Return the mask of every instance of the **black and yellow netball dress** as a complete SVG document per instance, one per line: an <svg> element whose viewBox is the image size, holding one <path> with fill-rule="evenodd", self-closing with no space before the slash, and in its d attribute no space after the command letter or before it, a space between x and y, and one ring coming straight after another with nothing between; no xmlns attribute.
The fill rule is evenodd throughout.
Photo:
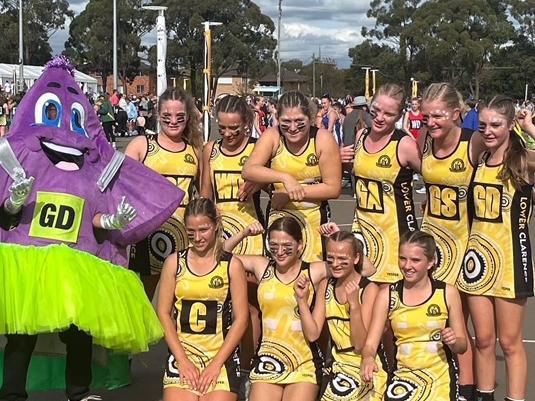
<svg viewBox="0 0 535 401"><path fill-rule="evenodd" d="M211 272L201 276L194 273L189 269L187 261L187 249L179 254L178 259L175 294L176 298L175 307L175 312L178 337L190 361L202 372L214 358L222 346L232 323L232 307L230 293L230 286L229 269L232 255L224 252L220 261ZM240 369L238 347L224 364L214 386L211 391L223 390L238 393L240 381ZM190 390L186 382L182 378L180 372L180 366L174 356L170 353L165 370L163 382L164 388L173 387Z"/></svg>
<svg viewBox="0 0 535 401"><path fill-rule="evenodd" d="M437 245L437 264L433 275L437 279L455 286L462 268L462 264L470 230L470 223L468 213L468 198L469 188L475 169L470 160L469 149L472 134L470 130L463 129L457 148L447 157L436 157L433 148L433 140L430 135L426 135L422 165L422 175L426 185L427 201L421 228L433 236Z"/></svg>
<svg viewBox="0 0 535 401"><path fill-rule="evenodd" d="M324 254L324 244L319 230L320 226L328 221L329 213L328 202L302 201L304 202L289 202L283 210L270 210L269 215L269 225L278 218L288 215L295 218L299 223L302 229L304 249L302 259L310 263L323 260ZM272 169L290 174L302 185L313 185L321 182L322 178L316 151L316 140L317 128L311 126L308 146L299 154L294 154L287 148L284 137L280 134L280 142L276 155L272 158L270 166ZM274 191L284 191L284 186L280 183L274 183Z"/></svg>
<svg viewBox="0 0 535 401"><path fill-rule="evenodd" d="M363 132L355 145L355 155L353 169L356 181L355 189L356 195L356 207L352 230L356 237L363 241L365 253L378 270L370 279L376 282L395 282L402 278L398 265L398 255L399 239L405 232L417 229L417 224L414 207L412 181L413 171L400 165L398 157L398 146L401 139L409 134L399 130L395 130L386 146L381 150L375 153L370 153L366 150L365 141L370 131Z"/></svg>
<svg viewBox="0 0 535 401"><path fill-rule="evenodd" d="M433 293L428 300L417 306L406 306L403 301L403 280L390 285L390 297L389 318L394 335L396 348L396 364L393 375L389 380L384 400L391 401L457 401L457 369L455 360L448 346L443 343L441 337L441 330L447 326L448 312L446 297L446 283L432 280Z"/></svg>
<svg viewBox="0 0 535 401"><path fill-rule="evenodd" d="M199 167L199 162L193 146L185 142L183 150L174 152L166 149L159 144L157 135L147 136L147 153L141 163L161 174L178 187L184 191L185 195L181 204L172 217L161 227L146 239L131 247L130 256L130 268L144 275L153 274L159 275L166 257L175 252L185 249L188 245L188 240L185 228L184 216L185 208L191 199ZM150 185L146 190L150 192Z"/></svg>
<svg viewBox="0 0 535 401"><path fill-rule="evenodd" d="M321 401L382 401L386 387L387 377L384 360L377 356L376 361L379 371L374 374L372 384L367 383L362 380L360 373L361 355L355 352L350 340L350 316L349 305L339 303L335 295L336 279L330 279L326 290L326 318L332 345L331 351L333 362L329 374L329 380L321 397ZM361 302L366 287L370 282L363 277L359 284L360 288L359 295Z"/></svg>
<svg viewBox="0 0 535 401"><path fill-rule="evenodd" d="M497 177L502 165L487 165L487 153L478 166L471 188L474 206L473 220L459 285L460 290L469 294L519 299L533 296L533 266L528 223L531 217L532 207L532 185L526 185L519 189L515 189L510 182L504 183Z"/></svg>
<svg viewBox="0 0 535 401"><path fill-rule="evenodd" d="M211 150L210 163L213 197L222 216L224 235L227 238L237 234L256 220L263 224L263 218L260 206L260 192L255 193L252 198L243 202L238 199L240 188L245 182L241 176L241 172L246 161L254 149L256 139L250 138L244 149L239 154L227 155L221 145L222 139L215 141ZM263 241L262 236L249 236L239 243L232 252L236 254L246 254L257 255L263 253Z"/></svg>
<svg viewBox="0 0 535 401"><path fill-rule="evenodd" d="M253 364L250 374L251 383L260 382L279 384L287 384L304 382L319 384L322 365L322 358L317 344L308 342L303 332L294 290L294 283L298 276L289 283L283 283L277 276L274 262L270 262L258 286L258 299L262 316L262 335L259 348L253 360ZM300 274L305 274L310 279L309 263L303 262ZM312 284L310 284L309 306L314 304L315 292Z"/></svg>

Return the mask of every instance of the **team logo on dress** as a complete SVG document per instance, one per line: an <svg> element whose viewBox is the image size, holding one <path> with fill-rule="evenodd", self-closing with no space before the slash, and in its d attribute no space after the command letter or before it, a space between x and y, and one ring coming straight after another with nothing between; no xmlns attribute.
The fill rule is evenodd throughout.
<svg viewBox="0 0 535 401"><path fill-rule="evenodd" d="M294 309L294 316L299 319L300 317L299 307L297 305Z"/></svg>
<svg viewBox="0 0 535 401"><path fill-rule="evenodd" d="M330 384L331 389L334 394L339 397L347 397L354 393L359 387L359 383L353 378L341 372L337 372L335 376L332 380Z"/></svg>
<svg viewBox="0 0 535 401"><path fill-rule="evenodd" d="M388 399L399 401L406 401L412 398L418 387L416 383L411 382L407 380L403 380L396 377L388 387L387 390L387 395Z"/></svg>
<svg viewBox="0 0 535 401"><path fill-rule="evenodd" d="M261 280L265 280L266 281L274 277L274 272L272 268L270 267L268 267L265 271L263 275Z"/></svg>
<svg viewBox="0 0 535 401"><path fill-rule="evenodd" d="M466 166L464 160L460 159L461 158L457 158L453 160L450 166L450 171L456 173L460 173L466 171Z"/></svg>
<svg viewBox="0 0 535 401"><path fill-rule="evenodd" d="M399 295L397 291L395 283L390 286L390 291L389 310L393 311L398 308L399 304Z"/></svg>
<svg viewBox="0 0 535 401"><path fill-rule="evenodd" d="M390 157L387 155L381 155L376 163L376 166L382 168L390 168L392 165Z"/></svg>
<svg viewBox="0 0 535 401"><path fill-rule="evenodd" d="M283 362L275 356L271 355L260 355L258 364L255 368L256 372L261 375L271 375L275 374L280 375L285 371L285 366Z"/></svg>
<svg viewBox="0 0 535 401"><path fill-rule="evenodd" d="M333 285L328 285L326 292L325 298L328 302L332 297L333 299L334 287Z"/></svg>
<svg viewBox="0 0 535 401"><path fill-rule="evenodd" d="M185 163L189 164L193 164L193 165L195 164L195 160L193 156L190 154L186 154L184 157L184 159Z"/></svg>
<svg viewBox="0 0 535 401"><path fill-rule="evenodd" d="M242 156L239 161L239 166L244 166L248 158L248 156Z"/></svg>
<svg viewBox="0 0 535 401"><path fill-rule="evenodd" d="M468 194L468 188L463 186L458 188L458 194L459 200L465 200Z"/></svg>
<svg viewBox="0 0 535 401"><path fill-rule="evenodd" d="M392 184L388 182L385 181L381 183L382 188L384 192L389 194L393 192L394 188Z"/></svg>
<svg viewBox="0 0 535 401"><path fill-rule="evenodd" d="M218 148L215 146L211 149L210 160L212 160L216 159L219 154L220 153Z"/></svg>
<svg viewBox="0 0 535 401"><path fill-rule="evenodd" d="M480 253L473 249L470 249L466 254L463 265L463 269L462 274L465 281L470 284L476 284L481 281L484 277L487 270L486 263L484 257Z"/></svg>
<svg viewBox="0 0 535 401"><path fill-rule="evenodd" d="M152 156L157 153L158 153L159 148L157 147L153 141L149 141L148 144L147 154L148 156Z"/></svg>
<svg viewBox="0 0 535 401"><path fill-rule="evenodd" d="M222 288L224 285L224 279L220 276L215 276L211 278L209 285L210 288L215 289Z"/></svg>
<svg viewBox="0 0 535 401"><path fill-rule="evenodd" d="M512 204L512 199L508 194L504 193L502 196L501 203L501 208L505 210L510 208Z"/></svg>
<svg viewBox="0 0 535 401"><path fill-rule="evenodd" d="M439 305L435 304L432 304L428 306L426 314L428 315L426 316L433 317L440 316L441 312L441 309Z"/></svg>
<svg viewBox="0 0 535 401"><path fill-rule="evenodd" d="M308 155L306 159L306 166L310 167L317 166L318 164L318 159L316 155L317 154L312 153Z"/></svg>
<svg viewBox="0 0 535 401"><path fill-rule="evenodd" d="M439 329L435 329L437 330L432 331L430 335L430 340L433 341L440 341L442 340L441 335L441 330Z"/></svg>

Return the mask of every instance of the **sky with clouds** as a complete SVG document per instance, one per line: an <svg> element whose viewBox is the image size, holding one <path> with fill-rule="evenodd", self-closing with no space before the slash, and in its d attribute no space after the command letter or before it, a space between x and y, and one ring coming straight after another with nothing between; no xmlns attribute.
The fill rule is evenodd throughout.
<svg viewBox="0 0 535 401"><path fill-rule="evenodd" d="M363 39L360 33L362 26L372 27L375 21L367 18L366 13L369 7L370 0L282 0L281 57L283 61L295 58L300 59L307 63L311 61L313 53L317 57L320 50L322 57L335 59L340 67L348 67L350 63L348 55L348 49L360 43ZM278 0L254 0L263 13L271 17L276 27L278 16ZM50 40L54 53L61 53L68 36L68 27L54 34ZM88 0L69 0L70 8L78 15L85 7Z"/></svg>

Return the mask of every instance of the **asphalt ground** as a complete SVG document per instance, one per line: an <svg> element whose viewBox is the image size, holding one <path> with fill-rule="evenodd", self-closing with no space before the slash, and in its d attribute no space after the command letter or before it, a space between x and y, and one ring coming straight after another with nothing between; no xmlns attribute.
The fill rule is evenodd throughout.
<svg viewBox="0 0 535 401"><path fill-rule="evenodd" d="M159 401L162 397L162 380L163 370L167 355L167 349L164 343L160 342L148 352L134 356L132 362L133 381L131 385L117 390L109 391L95 389L94 392L102 396L104 401ZM338 199L330 202L333 220L347 230L351 227L355 202L349 189L345 189L343 195ZM530 298L527 307L524 332L524 341L528 356L528 365L532 370L535 365L535 313L535 302ZM502 400L505 396L505 367L503 353L497 343L497 386L495 396L496 400ZM66 400L63 392L55 391L53 392L31 394L29 400L34 401L53 401ZM528 379L527 400L535 396L535 381ZM416 210L420 212L424 195L415 194L415 202ZM118 142L118 148L123 149L128 140L120 138ZM530 230L531 239L535 238L535 231L532 224ZM263 198L264 205L267 199ZM417 219L421 222L421 216ZM416 187L422 184L417 183Z"/></svg>

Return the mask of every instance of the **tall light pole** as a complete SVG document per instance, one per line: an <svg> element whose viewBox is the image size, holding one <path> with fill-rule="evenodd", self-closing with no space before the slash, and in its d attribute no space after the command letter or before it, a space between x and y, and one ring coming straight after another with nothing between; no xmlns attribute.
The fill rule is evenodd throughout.
<svg viewBox="0 0 535 401"><path fill-rule="evenodd" d="M316 95L316 80L315 63L315 54L313 53L312 67L313 73L313 84L312 95L315 99Z"/></svg>
<svg viewBox="0 0 535 401"><path fill-rule="evenodd" d="M374 96L376 91L376 72L380 70L376 69L371 69L372 75L372 96Z"/></svg>
<svg viewBox="0 0 535 401"><path fill-rule="evenodd" d="M24 91L24 61L23 38L23 15L22 0L19 0L19 84L18 82L19 92Z"/></svg>
<svg viewBox="0 0 535 401"><path fill-rule="evenodd" d="M369 82L369 72L371 68L372 67L361 67L362 70L365 70L365 95L366 99L370 99Z"/></svg>
<svg viewBox="0 0 535 401"><path fill-rule="evenodd" d="M203 109L203 129L205 142L208 142L210 131L210 108L211 64L211 33L210 26L217 26L223 24L220 22L205 21L203 22L204 28L204 67L203 74L204 78Z"/></svg>
<svg viewBox="0 0 535 401"><path fill-rule="evenodd" d="M280 95L282 91L281 90L281 63L280 52L281 34L281 30L282 8L282 0L279 0L278 5L279 13L278 22L277 37L278 35L277 42L277 69L278 67L277 76L277 85L279 93L278 94Z"/></svg>
<svg viewBox="0 0 535 401"><path fill-rule="evenodd" d="M114 89L118 89L118 73L117 52L117 6L116 1L118 0L113 0L113 83Z"/></svg>
<svg viewBox="0 0 535 401"><path fill-rule="evenodd" d="M141 7L146 10L158 11L158 16L156 21L157 39L157 91L156 95L159 97L167 88L166 63L167 35L164 12L168 9L164 6L153 6L150 5Z"/></svg>

